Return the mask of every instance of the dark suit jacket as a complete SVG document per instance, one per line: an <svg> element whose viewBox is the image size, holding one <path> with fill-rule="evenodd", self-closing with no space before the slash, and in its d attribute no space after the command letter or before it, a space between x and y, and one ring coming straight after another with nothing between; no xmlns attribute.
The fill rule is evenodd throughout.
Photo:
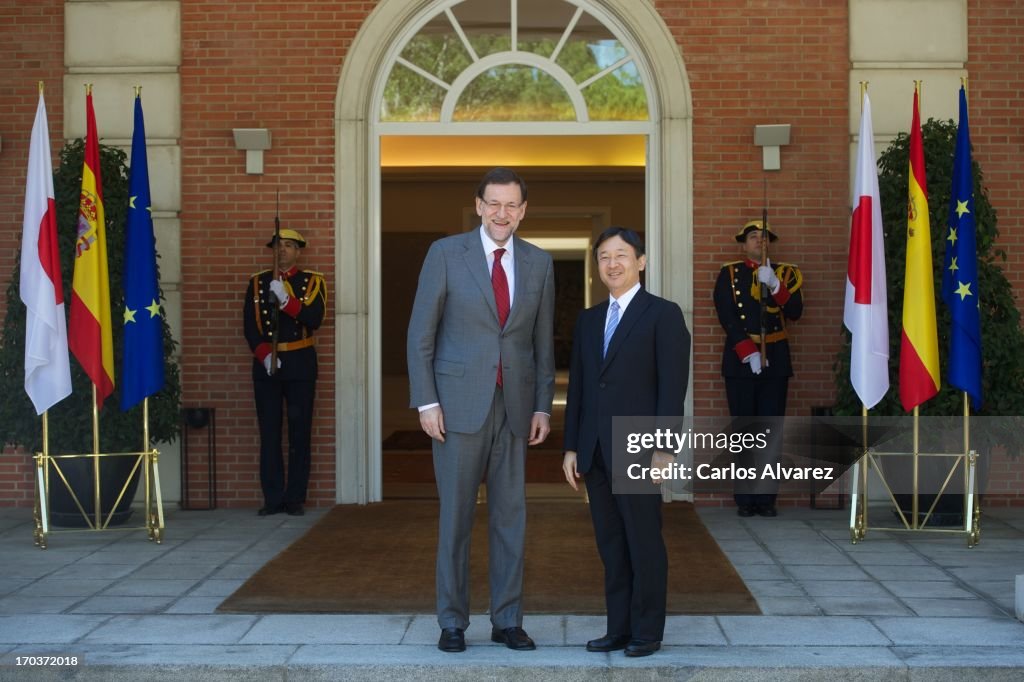
<svg viewBox="0 0 1024 682"><path fill-rule="evenodd" d="M577 469L582 474L589 471L599 444L607 467L611 472L612 440L612 416L648 416L668 418L660 426L678 425L683 412L688 380L690 338L681 309L675 303L648 293L642 287L627 307L610 343L607 356L602 358L604 327L609 304L607 300L580 313L575 326L565 420L565 450L577 452Z"/></svg>

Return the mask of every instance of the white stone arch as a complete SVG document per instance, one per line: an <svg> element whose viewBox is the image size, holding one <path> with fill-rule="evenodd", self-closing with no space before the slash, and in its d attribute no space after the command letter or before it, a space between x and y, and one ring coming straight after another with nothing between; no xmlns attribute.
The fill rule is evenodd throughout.
<svg viewBox="0 0 1024 682"><path fill-rule="evenodd" d="M379 158L373 126L379 111L378 91L382 70L390 67L392 49L427 12L452 4L443 0L381 0L364 22L346 54L336 97L335 282L336 356L336 501L340 503L365 503L381 500L380 331L380 257ZM648 148L647 199L648 288L679 303L692 324L692 113L689 83L680 51L663 21L649 3L635 0L567 0L602 17L630 42L631 50L649 78L648 91L654 95L647 106L656 113L654 143ZM686 413L693 414L689 397ZM557 128L558 124L535 124Z"/></svg>

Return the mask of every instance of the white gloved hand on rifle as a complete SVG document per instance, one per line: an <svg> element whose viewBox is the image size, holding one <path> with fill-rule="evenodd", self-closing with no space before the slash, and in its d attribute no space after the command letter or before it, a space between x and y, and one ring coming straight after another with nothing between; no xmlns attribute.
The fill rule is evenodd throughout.
<svg viewBox="0 0 1024 682"><path fill-rule="evenodd" d="M755 375L759 375L762 370L762 361L760 352L754 352L743 358L742 362L749 365L752 371Z"/></svg>
<svg viewBox="0 0 1024 682"><path fill-rule="evenodd" d="M287 304L290 298L285 289L283 282L277 279L272 279L269 285L270 292L276 297L280 308L284 308Z"/></svg>
<svg viewBox="0 0 1024 682"><path fill-rule="evenodd" d="M271 365L272 355L269 354L263 358L263 364L268 375L271 375ZM282 366L280 358L276 358L276 364L278 370Z"/></svg>
<svg viewBox="0 0 1024 682"><path fill-rule="evenodd" d="M761 265L757 270L757 277L760 282L768 286L772 294L777 293L781 285L780 281L771 266L769 261L767 265Z"/></svg>

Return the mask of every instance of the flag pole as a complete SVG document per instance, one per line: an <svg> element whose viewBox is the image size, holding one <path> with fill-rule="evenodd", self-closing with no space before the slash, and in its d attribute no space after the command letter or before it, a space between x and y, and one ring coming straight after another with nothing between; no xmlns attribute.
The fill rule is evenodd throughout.
<svg viewBox="0 0 1024 682"><path fill-rule="evenodd" d="M143 456L145 464L143 468L144 474L144 508L146 517L145 522L147 528L149 539L153 540L152 512L151 489L152 484L151 479L151 469L153 465L153 461L150 451L149 416L148 396L143 399Z"/></svg>
<svg viewBox="0 0 1024 682"><path fill-rule="evenodd" d="M919 491L919 405L914 406L913 421L913 475L912 498L912 528L916 530L918 526L919 501L918 497ZM917 98L918 112L922 108L923 100L923 80L914 80L915 92Z"/></svg>
<svg viewBox="0 0 1024 682"><path fill-rule="evenodd" d="M913 477L912 500L912 529L918 529L918 522L919 502L918 498L919 488L919 415L919 406L915 406L913 416Z"/></svg>
<svg viewBox="0 0 1024 682"><path fill-rule="evenodd" d="M963 419L964 441L964 452L965 458L970 457L970 428L969 424L970 408L968 394L966 390L963 391ZM968 489L969 481L969 464L967 459L964 460L964 500L965 510L964 515L965 521L968 517L968 506L972 491ZM961 86L964 90L965 100L967 97L967 77L960 77Z"/></svg>
<svg viewBox="0 0 1024 682"><path fill-rule="evenodd" d="M36 543L42 550L46 548L45 536L47 531L47 526L45 508L48 503L45 497L44 477L44 471L48 471L48 410L44 410L41 416L42 442L42 452L37 459L36 476L37 493L35 497L35 504L34 513L36 524ZM44 91L44 81L40 79L37 84L39 94L42 98Z"/></svg>
<svg viewBox="0 0 1024 682"><path fill-rule="evenodd" d="M92 417L93 439L93 458L94 480L94 504L95 528L98 529L102 527L101 522L101 501L100 480L99 439L99 420L97 402L97 392L96 385L92 384Z"/></svg>
<svg viewBox="0 0 1024 682"><path fill-rule="evenodd" d="M46 537L49 531L48 522L48 501L46 496L48 491L47 485L49 466L48 425L48 410L44 410L41 416L42 424L42 451L36 455L35 489L34 522L35 526L34 537L35 544L41 549L47 549Z"/></svg>
<svg viewBox="0 0 1024 682"><path fill-rule="evenodd" d="M867 451L867 406L861 399L860 406L860 440L863 446L863 452L861 455L861 471L863 475L860 477L864 488L861 497L861 504L864 511L863 516L863 524L861 530L861 538L867 528L867 476L868 472ZM864 97L867 93L867 81L860 81L860 117L864 118ZM864 144L864 140L857 140L860 144Z"/></svg>
<svg viewBox="0 0 1024 682"><path fill-rule="evenodd" d="M92 384L92 402L93 462L94 484L94 506L95 528L98 529L102 527L101 520L101 504L99 450L99 420L97 402L97 390L95 380ZM92 83L86 83L84 85L87 96L92 94Z"/></svg>
<svg viewBox="0 0 1024 682"><path fill-rule="evenodd" d="M862 477L863 492L861 497L862 501L863 515L863 527L865 530L867 526L868 496L868 477L869 473L868 452L868 408L862 400L862 443L863 447L862 456ZM860 96L859 101L861 117L863 118L864 100L868 85L868 81L860 81ZM861 145L865 141L859 141Z"/></svg>
<svg viewBox="0 0 1024 682"><path fill-rule="evenodd" d="M143 436L143 456L146 464L143 468L144 474L144 499L146 519L146 525L149 532L149 539L153 540L152 518L151 485L151 469L154 461L150 455L150 435L149 414L148 395L143 400L142 420ZM133 86L134 99L140 100L142 87L140 84Z"/></svg>

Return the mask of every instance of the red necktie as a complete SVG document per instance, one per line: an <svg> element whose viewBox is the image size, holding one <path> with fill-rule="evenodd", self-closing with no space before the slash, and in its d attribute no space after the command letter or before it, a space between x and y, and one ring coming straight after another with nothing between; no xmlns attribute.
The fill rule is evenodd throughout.
<svg viewBox="0 0 1024 682"><path fill-rule="evenodd" d="M508 317L510 309L510 295L507 277L501 263L501 259L505 252L505 248L499 248L494 251L494 261L491 276L498 316L499 326L503 328ZM502 386L503 380L500 356L496 380L497 386Z"/></svg>

